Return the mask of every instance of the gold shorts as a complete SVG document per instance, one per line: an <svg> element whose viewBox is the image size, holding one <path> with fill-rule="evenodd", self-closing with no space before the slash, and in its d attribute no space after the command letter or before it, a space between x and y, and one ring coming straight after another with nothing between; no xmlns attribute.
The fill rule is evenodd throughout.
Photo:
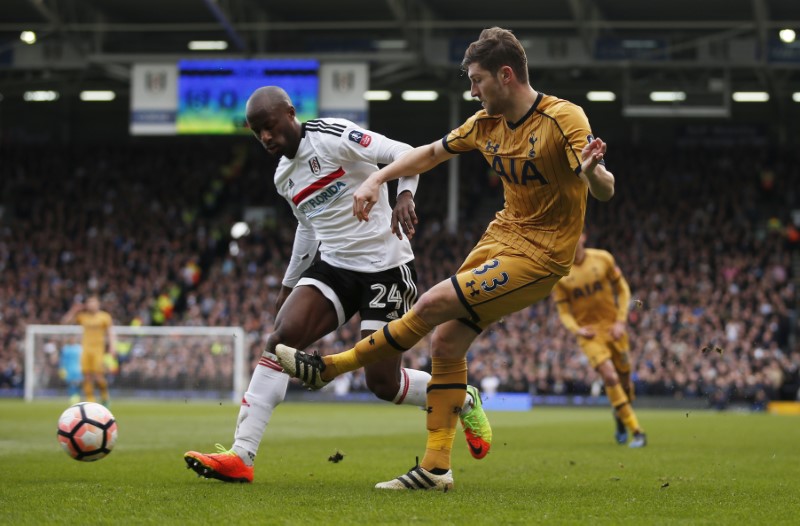
<svg viewBox="0 0 800 526"><path fill-rule="evenodd" d="M81 355L81 368L83 373L105 373L104 362L104 351L92 351L84 349Z"/></svg>
<svg viewBox="0 0 800 526"><path fill-rule="evenodd" d="M451 279L461 302L469 312L470 317L461 320L479 332L494 322L509 314L519 311L549 296L552 289L561 276L556 275L528 256L509 246L498 242L488 235L484 235L468 256L457 272Z"/></svg>
<svg viewBox="0 0 800 526"><path fill-rule="evenodd" d="M629 373L631 369L629 351L629 340L626 332L619 340L614 340L608 332L609 326L595 327L597 333L592 339L578 337L579 344L582 351L588 358L592 367L596 369L601 364L607 360L611 359L617 372L622 374Z"/></svg>

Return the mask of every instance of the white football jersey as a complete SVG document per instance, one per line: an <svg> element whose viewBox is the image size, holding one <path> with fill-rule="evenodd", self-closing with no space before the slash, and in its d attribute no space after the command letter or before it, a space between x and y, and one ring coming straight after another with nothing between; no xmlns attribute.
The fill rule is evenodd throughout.
<svg viewBox="0 0 800 526"><path fill-rule="evenodd" d="M302 124L302 136L297 153L293 159L282 156L273 179L277 190L289 203L299 222L298 235L303 227L310 228L320 245L321 259L334 266L354 271L371 273L386 270L408 262L414 258L409 241L404 235L402 241L391 233L391 208L389 203L387 185L381 185L380 198L371 211L368 222L359 222L352 214L352 194L368 176L378 170L377 164L388 164L401 154L410 150L410 146L392 140L382 135L359 127L351 121L335 118L313 119Z"/></svg>

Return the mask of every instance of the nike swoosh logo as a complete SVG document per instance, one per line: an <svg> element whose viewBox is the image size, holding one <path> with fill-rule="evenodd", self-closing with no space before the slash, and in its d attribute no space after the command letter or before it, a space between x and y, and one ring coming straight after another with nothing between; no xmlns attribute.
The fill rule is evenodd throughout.
<svg viewBox="0 0 800 526"><path fill-rule="evenodd" d="M483 450L483 448L482 446L478 447L477 448L470 443L468 444L473 454L478 455L482 454Z"/></svg>

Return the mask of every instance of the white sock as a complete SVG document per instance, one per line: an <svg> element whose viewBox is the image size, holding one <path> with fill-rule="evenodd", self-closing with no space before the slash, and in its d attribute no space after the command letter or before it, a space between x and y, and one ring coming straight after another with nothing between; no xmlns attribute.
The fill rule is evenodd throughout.
<svg viewBox="0 0 800 526"><path fill-rule="evenodd" d="M426 396L427 386L431 379L431 375L423 371L405 368L401 368L400 373L400 385L399 390L392 403L401 404L415 405L425 409L426 406Z"/></svg>
<svg viewBox="0 0 800 526"><path fill-rule="evenodd" d="M465 413L472 409L474 405L474 401L469 391L467 391L464 404L462 407L462 413Z"/></svg>
<svg viewBox="0 0 800 526"><path fill-rule="evenodd" d="M274 354L264 351L259 363L254 372L246 393L243 398L236 427L233 449L247 465L252 466L265 430L271 418L274 408L284 400L289 380L289 376L283 372Z"/></svg>
<svg viewBox="0 0 800 526"><path fill-rule="evenodd" d="M397 394L393 400L394 404L402 404L415 405L425 409L427 402L427 386L431 378L431 374L418 370L405 368L401 368L400 386ZM469 392L467 392L462 412L466 412L472 409L474 402Z"/></svg>

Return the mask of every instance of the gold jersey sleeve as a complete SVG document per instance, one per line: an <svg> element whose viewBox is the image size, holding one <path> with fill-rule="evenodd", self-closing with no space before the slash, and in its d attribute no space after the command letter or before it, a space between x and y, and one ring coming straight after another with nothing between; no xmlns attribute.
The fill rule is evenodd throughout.
<svg viewBox="0 0 800 526"><path fill-rule="evenodd" d="M99 311L95 313L82 312L77 315L76 319L77 323L83 327L84 331L82 341L83 349L89 352L104 352L107 343L106 340L107 329L113 325L111 315L104 311Z"/></svg>
<svg viewBox="0 0 800 526"><path fill-rule="evenodd" d="M553 294L554 301L562 307L567 304L572 315L578 326L597 325L602 326L611 325L618 320L618 307L617 296L615 292L616 284L622 277L612 255L607 251L587 248L585 260L579 265L574 265L567 276L562 278L557 285Z"/></svg>
<svg viewBox="0 0 800 526"><path fill-rule="evenodd" d="M479 150L503 183L505 204L487 228L487 232L498 241L512 246L537 261L554 274L562 276L568 273L574 257L574 251L583 226L589 186L580 178L581 162L581 151L592 138L588 119L580 107L556 97L540 94L528 113L516 123L509 123L501 116L490 116L482 109L442 139L442 144L449 153L460 153L472 150Z"/></svg>

